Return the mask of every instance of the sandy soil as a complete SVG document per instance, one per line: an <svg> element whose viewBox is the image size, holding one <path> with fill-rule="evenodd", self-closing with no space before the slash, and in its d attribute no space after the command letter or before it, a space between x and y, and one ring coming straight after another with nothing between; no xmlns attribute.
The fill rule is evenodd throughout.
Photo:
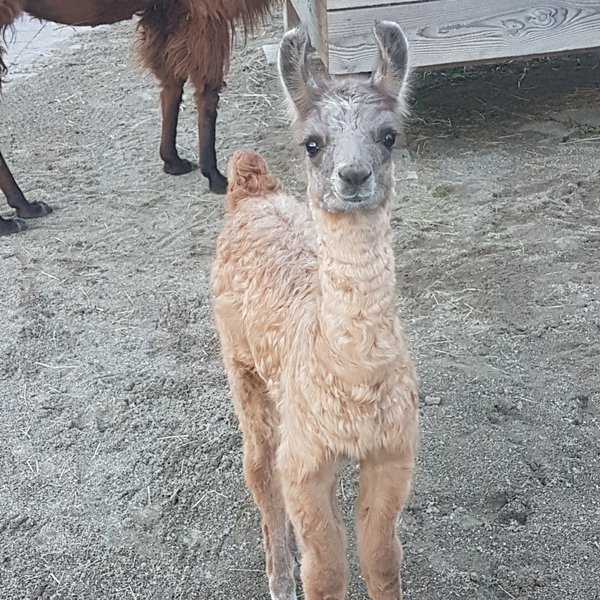
<svg viewBox="0 0 600 600"><path fill-rule="evenodd" d="M130 24L83 34L45 60L37 76L12 83L2 101L0 142L28 197L49 202L56 211L20 235L0 239L0 593L1 599L267 599L258 515L242 481L240 441L216 344L207 281L222 212L222 198L210 194L198 171L178 179L162 174L158 157L159 113L154 81L134 64ZM408 139L412 160L398 154L397 257L399 305L422 380L422 447L414 491L400 526L405 545L404 582L407 600L596 600L600 599L600 103L600 54L417 76ZM221 165L241 145L261 151L288 188L302 193L302 158L290 140L274 69L267 65L259 46L280 34L279 20L236 52L218 124ZM180 144L186 157L196 155L194 106L190 93L181 120ZM344 469L340 497L351 528L355 491L353 466ZM366 597L353 557L351 599Z"/></svg>

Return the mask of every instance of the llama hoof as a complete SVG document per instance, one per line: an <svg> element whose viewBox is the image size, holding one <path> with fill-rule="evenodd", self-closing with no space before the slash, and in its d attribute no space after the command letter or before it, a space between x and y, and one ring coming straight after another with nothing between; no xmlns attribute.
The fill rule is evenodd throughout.
<svg viewBox="0 0 600 600"><path fill-rule="evenodd" d="M197 165L190 161L184 159L180 159L176 161L165 161L163 167L164 172L170 174L175 175L179 175L186 174L196 169Z"/></svg>
<svg viewBox="0 0 600 600"><path fill-rule="evenodd" d="M37 201L26 204L24 207L16 208L17 216L21 219L29 219L42 217L47 215L52 212L52 208L44 202L40 201Z"/></svg>
<svg viewBox="0 0 600 600"><path fill-rule="evenodd" d="M0 236L8 235L19 232L23 231L28 228L26 224L23 220L16 218L7 220L0 218Z"/></svg>
<svg viewBox="0 0 600 600"><path fill-rule="evenodd" d="M226 178L222 174L217 171L215 175L209 177L209 190L216 194L225 194L227 191L227 187L228 183Z"/></svg>

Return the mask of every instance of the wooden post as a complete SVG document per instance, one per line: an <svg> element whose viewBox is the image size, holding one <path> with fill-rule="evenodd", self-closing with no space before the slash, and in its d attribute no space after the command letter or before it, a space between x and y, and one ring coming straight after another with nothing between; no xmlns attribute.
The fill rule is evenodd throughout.
<svg viewBox="0 0 600 600"><path fill-rule="evenodd" d="M293 4L292 4L291 0L285 0L283 10L284 30L287 31L295 27L300 24L300 19Z"/></svg>

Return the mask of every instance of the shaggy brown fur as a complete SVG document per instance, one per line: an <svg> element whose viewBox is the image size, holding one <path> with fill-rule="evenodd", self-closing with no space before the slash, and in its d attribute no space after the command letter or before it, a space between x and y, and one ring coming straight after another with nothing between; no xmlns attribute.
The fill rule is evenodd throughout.
<svg viewBox="0 0 600 600"><path fill-rule="evenodd" d="M234 404L243 435L245 478L261 514L271 600L296 600L290 527L291 521L300 547L303 590L305 600L346 600L347 583L344 528L336 498L336 474L345 458L360 462L360 485L357 509L357 527L361 569L371 598L378 600L401 599L400 570L402 551L394 526L409 493L417 445L418 411L417 379L403 331L395 312L396 296L391 217L394 178L391 151L396 128L400 128L408 68L407 42L397 24L381 23L375 29L381 52L379 67L369 80L354 77L316 83L306 77L306 36L296 30L285 35L280 52L280 75L296 114L298 134L307 146L308 203L300 203L282 192L259 155L237 152L229 164L229 194L212 274L215 318Z"/></svg>
<svg viewBox="0 0 600 600"><path fill-rule="evenodd" d="M177 175L191 171L195 166L188 161L180 158L176 146L176 135L179 110L185 82L189 80L195 87L195 98L197 102L200 167L203 174L208 178L211 191L222 193L226 192L227 179L218 171L215 149L215 132L219 94L224 85L235 27L240 25L247 31L268 12L270 0L0 0L0 34L6 34L7 29L23 11L40 19L76 26L109 24L139 15L139 51L142 62L159 80L161 89L162 129L160 152L165 172ZM21 219L46 215L52 209L43 203L28 203L11 174L5 162L0 157L0 188ZM0 218L0 235L20 230L24 227L24 222L9 222ZM0 80L7 71L2 58L4 50L0 42Z"/></svg>

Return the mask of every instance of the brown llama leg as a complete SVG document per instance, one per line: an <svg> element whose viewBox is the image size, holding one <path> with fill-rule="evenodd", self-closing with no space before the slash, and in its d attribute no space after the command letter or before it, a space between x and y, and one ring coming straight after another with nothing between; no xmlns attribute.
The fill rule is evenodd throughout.
<svg viewBox="0 0 600 600"><path fill-rule="evenodd" d="M19 219L5 219L0 216L0 236L8 235L22 231L26 228L26 223Z"/></svg>
<svg viewBox="0 0 600 600"><path fill-rule="evenodd" d="M358 530L358 541L361 569L370 597L374 600L402 600L400 568L402 559L402 548L396 533L397 520L409 494L413 467L413 452L404 451L396 454L387 453L370 457L362 461L360 475L360 487L357 512Z"/></svg>
<svg viewBox="0 0 600 600"><path fill-rule="evenodd" d="M348 575L345 552L345 533L336 498L338 462L323 463L319 468L307 475L303 474L297 462L285 452L279 456L282 478L287 510L293 524L301 555L301 575L305 600L344 600L346 596Z"/></svg>
<svg viewBox="0 0 600 600"><path fill-rule="evenodd" d="M203 82L194 82L196 86L196 91L195 95L198 117L200 168L203 175L208 178L210 191L219 194L224 194L227 189L227 179L218 171L215 146L216 138L216 127L217 111L219 100L219 89L205 86Z"/></svg>
<svg viewBox="0 0 600 600"><path fill-rule="evenodd" d="M247 484L261 513L266 566L272 600L296 600L294 573L294 559L292 553L292 536L291 527L286 514L279 477L276 466L276 452L278 444L278 427L275 404L268 394L264 383L253 370L228 366L232 394L244 439L244 473Z"/></svg>
<svg viewBox="0 0 600 600"><path fill-rule="evenodd" d="M6 197L9 206L16 209L18 219L4 219L0 217L0 236L15 233L25 229L26 225L21 219L45 216L52 210L48 205L42 202L29 203L15 180L1 153L0 154L0 189ZM0 0L0 40L2 40L7 27L11 24L22 11L26 0ZM3 60L4 49L0 44L0 89L2 82L2 78L6 71L6 66Z"/></svg>
<svg viewBox="0 0 600 600"><path fill-rule="evenodd" d="M31 202L27 201L23 193L16 182L5 161L0 152L0 188L6 197L9 206L15 209L18 219L7 220L3 219L0 223L0 235L4 235L17 232L26 228L25 223L19 219L25 219L41 217L49 214L52 210L50 206L43 202Z"/></svg>
<svg viewBox="0 0 600 600"><path fill-rule="evenodd" d="M175 175L188 173L197 167L193 163L179 157L176 145L176 140L179 112L185 80L181 79L173 80L162 80L161 85L162 89L160 94L162 113L162 125L160 151L160 156L164 163L163 168L164 172Z"/></svg>
<svg viewBox="0 0 600 600"><path fill-rule="evenodd" d="M145 9L139 22L140 40L140 54L143 62L163 84L163 115L167 115L168 122L164 124L161 148L165 153L165 172L178 174L190 171L192 164L179 158L175 146L176 108L180 100L179 90L175 85L177 81L190 79L194 85L198 116L200 168L204 176L208 177L210 190L217 193L226 193L227 179L218 171L215 150L215 133L219 92L223 84L224 71L229 57L230 41L230 25L220 17L213 18L207 13L203 2L153 2Z"/></svg>
<svg viewBox="0 0 600 600"><path fill-rule="evenodd" d="M184 4L180 2L155 2L150 4L143 13L138 25L139 37L139 54L142 62L160 82L161 92L162 127L161 132L160 155L164 163L163 169L166 173L177 175L188 173L196 168L194 163L180 158L176 145L178 119L184 84L189 75L188 60L189 51L186 30L187 17Z"/></svg>

